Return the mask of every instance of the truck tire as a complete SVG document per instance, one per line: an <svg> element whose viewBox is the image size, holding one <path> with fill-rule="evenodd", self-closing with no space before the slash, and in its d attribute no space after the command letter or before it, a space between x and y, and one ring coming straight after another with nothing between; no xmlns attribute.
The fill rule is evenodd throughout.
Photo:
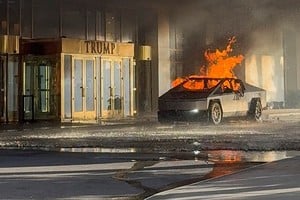
<svg viewBox="0 0 300 200"><path fill-rule="evenodd" d="M259 99L253 99L251 102L251 103L249 111L249 117L253 120L257 121L261 121L262 117L262 107L261 103Z"/></svg>
<svg viewBox="0 0 300 200"><path fill-rule="evenodd" d="M209 107L208 113L209 121L210 122L214 124L215 125L217 125L221 123L223 116L223 112L221 106L219 102L212 102Z"/></svg>

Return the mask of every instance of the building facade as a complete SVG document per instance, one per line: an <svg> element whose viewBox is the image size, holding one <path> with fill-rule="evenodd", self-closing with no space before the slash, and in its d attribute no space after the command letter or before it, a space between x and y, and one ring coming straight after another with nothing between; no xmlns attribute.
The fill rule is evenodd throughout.
<svg viewBox="0 0 300 200"><path fill-rule="evenodd" d="M205 65L204 52L207 50L215 51L217 49L221 50L225 49L229 38L235 36L237 41L233 46L233 50L230 55L244 55L244 60L240 65L235 67L234 71L237 77L253 85L263 88L267 91L267 99L269 108L300 108L300 53L299 22L300 18L299 11L300 2L296 0L278 1L262 0L264 1L252 0L241 1L237 0L208 0L196 1L190 0L173 8L170 22L171 30L170 40L179 47L182 43L182 58L180 62L172 64L170 69L172 74L181 73L183 77L192 74L199 74L200 68ZM170 45L170 49L175 46ZM175 31L172 29L175 25ZM179 35L175 33L179 31Z"/></svg>
<svg viewBox="0 0 300 200"><path fill-rule="evenodd" d="M157 9L142 2L134 1L119 1L47 0L43 1L33 0L2 0L0 4L0 48L0 86L1 90L0 103L0 122L8 122L34 120L54 120L78 122L96 122L102 119L131 117L155 110L155 101L158 94L158 86L156 82L158 74L158 39Z"/></svg>
<svg viewBox="0 0 300 200"><path fill-rule="evenodd" d="M298 22L300 18L297 9L298 2L294 0L272 3L257 1L245 1L231 0L226 3L215 0L188 0L183 2L179 0L88 0L0 0L0 123L23 122L29 120L56 120L64 122L97 122L103 119L111 118L115 119L139 116L157 111L157 98L171 87L171 83L175 78L199 73L200 66L204 65L203 56L206 49L221 49L226 47L227 39L235 35L238 41L233 53L245 55L245 60L237 69L236 73L242 80L267 90L267 100L271 106L294 108L300 107L300 62L298 54L300 46Z"/></svg>

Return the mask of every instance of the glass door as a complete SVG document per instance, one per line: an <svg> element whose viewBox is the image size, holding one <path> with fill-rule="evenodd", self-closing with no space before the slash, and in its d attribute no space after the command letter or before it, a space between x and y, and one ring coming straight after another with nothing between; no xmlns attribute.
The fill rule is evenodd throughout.
<svg viewBox="0 0 300 200"><path fill-rule="evenodd" d="M34 93L35 89L34 88L36 87L34 83L34 67L32 63L27 63L24 65L23 74L24 79L23 88L23 95L24 113L24 119L25 121L30 120L34 120Z"/></svg>
<svg viewBox="0 0 300 200"><path fill-rule="evenodd" d="M101 110L102 116L103 118L122 117L124 114L124 87L122 69L122 63L121 59L102 59L101 62L101 87L102 85L101 102L102 107Z"/></svg>
<svg viewBox="0 0 300 200"><path fill-rule="evenodd" d="M38 106L38 110L43 113L51 112L50 111L50 82L51 68L48 66L44 65L40 65L37 69L38 70L37 74L38 72L38 88L37 93L38 97L37 102Z"/></svg>
<svg viewBox="0 0 300 200"><path fill-rule="evenodd" d="M51 64L45 61L41 60L35 60L31 61L27 61L24 66L23 73L24 80L23 85L23 92L24 114L24 120L45 119L51 119L56 117L56 98L55 94L56 78L55 67L51 66Z"/></svg>
<svg viewBox="0 0 300 200"><path fill-rule="evenodd" d="M0 122L4 117L4 99L5 93L4 74L5 74L4 69L4 58L2 57L0 57Z"/></svg>
<svg viewBox="0 0 300 200"><path fill-rule="evenodd" d="M72 117L73 121L79 121L96 120L96 93L95 86L96 82L95 63L95 59L83 58L79 58L73 57L72 82Z"/></svg>

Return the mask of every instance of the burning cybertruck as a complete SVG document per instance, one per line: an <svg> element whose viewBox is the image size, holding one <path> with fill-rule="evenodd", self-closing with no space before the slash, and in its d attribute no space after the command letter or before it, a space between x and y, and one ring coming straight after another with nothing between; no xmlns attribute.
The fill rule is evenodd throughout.
<svg viewBox="0 0 300 200"><path fill-rule="evenodd" d="M262 111L266 104L266 91L262 89L246 83L243 83L240 79L232 78L213 78L197 76L190 76L183 81L178 86L174 87L158 98L158 121L164 123L164 122L187 121L199 121L205 119L216 125L222 122L223 118L232 117L239 117L244 116L256 121L260 121L262 116Z"/></svg>

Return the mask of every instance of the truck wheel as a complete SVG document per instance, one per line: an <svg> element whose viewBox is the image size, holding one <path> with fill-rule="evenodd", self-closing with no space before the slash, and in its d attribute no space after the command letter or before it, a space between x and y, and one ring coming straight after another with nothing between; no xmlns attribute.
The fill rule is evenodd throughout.
<svg viewBox="0 0 300 200"><path fill-rule="evenodd" d="M250 116L253 120L257 121L261 121L262 113L262 108L261 103L259 99L255 99L257 100L253 100L251 104L250 111Z"/></svg>
<svg viewBox="0 0 300 200"><path fill-rule="evenodd" d="M223 113L220 103L216 102L212 102L210 105L209 110L209 121L216 125L220 124L222 120L223 114Z"/></svg>

